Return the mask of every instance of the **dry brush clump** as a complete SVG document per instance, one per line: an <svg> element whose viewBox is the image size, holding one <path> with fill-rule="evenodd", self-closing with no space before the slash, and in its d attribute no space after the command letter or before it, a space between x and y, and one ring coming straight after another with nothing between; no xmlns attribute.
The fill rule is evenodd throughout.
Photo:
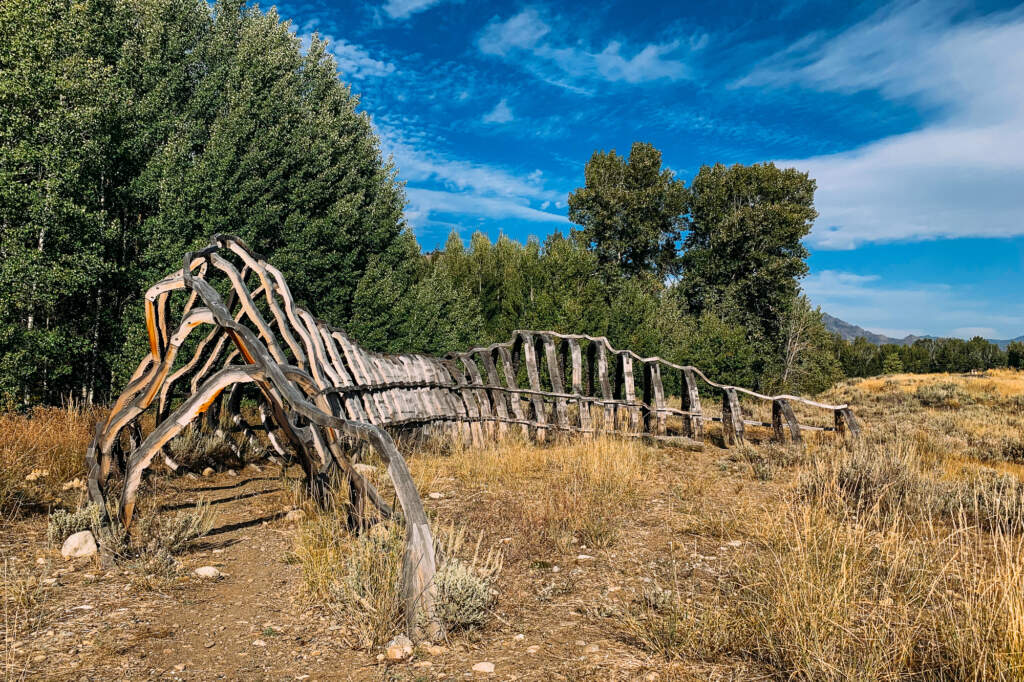
<svg viewBox="0 0 1024 682"><path fill-rule="evenodd" d="M83 453L88 446L95 421L102 416L104 411L98 408L85 408L73 402L59 408L38 407L26 413L0 412L0 517L9 516L25 505L51 505L69 482L84 476Z"/></svg>
<svg viewBox="0 0 1024 682"><path fill-rule="evenodd" d="M306 592L311 599L346 617L351 625L352 643L357 648L379 647L401 632L406 618L401 582L404 529L398 522L380 522L358 536L347 527L347 515L334 511L312 514L304 524L296 541L295 558L302 568ZM433 578L436 589L435 614L447 633L480 626L486 622L495 599L494 580L502 566L501 555L494 550L481 554L482 535L477 541L470 558L464 556L466 530L451 526L438 532L438 553L446 559Z"/></svg>

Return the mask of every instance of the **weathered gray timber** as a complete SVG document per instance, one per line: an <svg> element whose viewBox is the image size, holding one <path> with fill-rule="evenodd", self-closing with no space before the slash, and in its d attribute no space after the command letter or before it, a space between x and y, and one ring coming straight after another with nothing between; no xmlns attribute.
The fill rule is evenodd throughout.
<svg viewBox="0 0 1024 682"><path fill-rule="evenodd" d="M512 431L540 442L574 433L586 438L601 432L701 448L705 422L719 420L702 412L697 379L722 394L724 442L744 442L744 423L741 399L772 403L774 435L799 441L801 429L832 430L856 437L861 428L847 405L828 405L789 395L771 396L713 382L696 368L613 348L606 338L546 331L516 330L511 340L440 357L409 354L393 356L370 352L296 304L283 275L234 236L214 235L208 248L185 255L182 268L150 287L144 299L149 350L97 432L86 454L89 496L103 506L109 496L119 495L119 520L130 530L140 481L158 453L169 468L178 470L167 444L190 423L252 444L261 430L275 452L302 465L311 494L325 502L333 489L344 482L351 496L350 523L357 530L395 513L374 487L355 470L352 459L369 446L385 463L407 526L403 574L410 634L433 637L440 633L433 609L437 563L432 535L418 493L393 436L444 435L464 438L478 445ZM833 412L832 426L798 424L790 402ZM679 377L680 408L670 407L662 378ZM257 400L260 424L250 424L242 413L243 400ZM154 427L144 435L141 417L152 413ZM117 491L110 475L116 470L123 476ZM201 326L206 334L197 341L188 339ZM187 396L176 396L175 389L188 386Z"/></svg>

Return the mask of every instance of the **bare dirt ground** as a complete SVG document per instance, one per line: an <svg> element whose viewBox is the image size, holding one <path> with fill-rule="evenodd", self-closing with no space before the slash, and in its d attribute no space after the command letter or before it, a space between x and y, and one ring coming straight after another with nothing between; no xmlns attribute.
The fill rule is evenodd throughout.
<svg viewBox="0 0 1024 682"><path fill-rule="evenodd" d="M358 650L345 616L311 604L303 591L302 569L292 556L298 526L283 519L291 496L278 467L246 468L234 476L223 472L207 478L157 478L148 494L165 514L206 498L217 512L214 530L181 559L185 568L175 580L150 579L118 569L104 571L95 559L66 562L45 541L46 515L40 513L12 522L2 536L2 552L10 572L36 583L30 608L7 614L8 632L17 636L7 646L7 679L229 679L236 680L429 679L762 679L767 676L743 662L721 665L674 662L647 653L624 637L615 613L666 570L694 585L718 579L718 563L741 542L729 539L728 523L703 534L710 509L768 502L778 491L720 463L724 451L710 445L704 453L660 449L656 453L662 484L651 490L639 512L621 520L617 541L605 549L572 546L538 553L523 527L502 526L502 505L516 504L501 490L484 486L461 490L453 479L429 484L443 489L443 499L423 498L436 524L456 519L471 529L485 528L484 545L503 547L507 558L497 584L499 595L492 619L482 629L456 636L431 653L420 646L411 659L392 666L378 659L381 649ZM215 580L198 579L191 570L206 565L216 566L225 576ZM472 665L484 661L494 663L493 674L472 673Z"/></svg>

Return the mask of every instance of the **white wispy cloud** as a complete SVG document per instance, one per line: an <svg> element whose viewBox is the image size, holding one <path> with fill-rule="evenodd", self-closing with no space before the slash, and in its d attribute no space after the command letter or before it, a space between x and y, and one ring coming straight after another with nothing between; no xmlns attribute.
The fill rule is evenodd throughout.
<svg viewBox="0 0 1024 682"><path fill-rule="evenodd" d="M521 175L505 168L466 160L447 155L395 128L377 124L376 128L384 153L394 158L401 179L407 182L406 193L408 201L406 218L415 228L427 225L435 214L452 213L491 218L508 218L556 224L568 223L565 215L549 213L545 209L565 196L567 192L550 189L542 172L537 169Z"/></svg>
<svg viewBox="0 0 1024 682"><path fill-rule="evenodd" d="M967 287L945 283L914 283L899 285L888 283L880 277L833 270L824 270L810 274L802 283L803 289L813 303L832 315L875 332L901 338L909 334L969 337L980 335L989 338L1011 338L1019 334L1021 321L1024 317L1024 305L1007 305L998 302L988 303L978 297Z"/></svg>
<svg viewBox="0 0 1024 682"><path fill-rule="evenodd" d="M510 122L515 118L509 106L506 99L502 99L495 107L495 108L484 116L482 120L486 123L495 123L500 124Z"/></svg>
<svg viewBox="0 0 1024 682"><path fill-rule="evenodd" d="M624 82L634 84L664 79L675 80L690 78L693 72L681 57L683 52L702 48L707 41L704 37L686 45L680 40L647 44L637 48L625 45L620 41L610 41L603 48L595 49L579 43L563 44L554 37L566 35L572 28L566 24L557 31L553 31L551 23L558 21L547 17L535 7L528 7L506 19L495 17L488 23L477 39L477 47L485 54L516 60L547 82L585 93L587 89L578 85L576 81Z"/></svg>
<svg viewBox="0 0 1024 682"><path fill-rule="evenodd" d="M818 181L817 205L821 216L809 241L820 248L849 249L861 243L975 236L996 237L1024 234L1024 154L1024 87L1024 13L1019 10L959 21L954 7L944 3L920 2L889 7L833 36L812 34L765 60L734 85L764 88L804 87L824 92L851 93L870 91L917 106L931 121L917 130L887 137L844 153L779 161L809 171Z"/></svg>
<svg viewBox="0 0 1024 682"><path fill-rule="evenodd" d="M302 27L303 31L298 34L304 49L308 49L313 38L314 32L327 44L326 49L336 60L340 74L343 80L372 78L392 75L396 73L396 66L391 62L373 57L367 49L343 39L336 39L331 35L320 30L319 22L311 21Z"/></svg>
<svg viewBox="0 0 1024 682"><path fill-rule="evenodd" d="M405 19L417 13L424 11L444 2L446 0L388 0L381 8L386 15L393 19Z"/></svg>

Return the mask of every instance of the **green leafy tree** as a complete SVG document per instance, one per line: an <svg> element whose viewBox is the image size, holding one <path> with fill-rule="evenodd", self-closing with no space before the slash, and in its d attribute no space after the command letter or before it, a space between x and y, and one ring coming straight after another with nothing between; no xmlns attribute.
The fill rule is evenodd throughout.
<svg viewBox="0 0 1024 682"><path fill-rule="evenodd" d="M691 185L687 210L691 217L682 260L683 272L681 291L686 307L696 315L722 308L735 310L739 316L737 322L746 327L755 341L775 345L779 344L785 320L799 292L799 281L808 271L805 260L809 254L801 241L809 232L817 214L813 205L815 182L806 174L793 169L779 169L773 163L726 167L720 164L702 167Z"/></svg>
<svg viewBox="0 0 1024 682"><path fill-rule="evenodd" d="M882 364L881 372L886 375L902 373L904 368L898 352L890 352L885 355Z"/></svg>
<svg viewBox="0 0 1024 682"><path fill-rule="evenodd" d="M1012 368L1017 369L1024 369L1024 342L1017 341L1013 341L1008 344L1007 351L1007 365Z"/></svg>
<svg viewBox="0 0 1024 682"><path fill-rule="evenodd" d="M677 272L677 243L685 226L686 203L688 194L683 181L676 179L672 171L662 168L661 153L649 143L633 143L628 159L611 152L595 152L585 168L585 186L579 188L568 197L569 219L583 228L578 233L579 238L596 252L598 261L608 274L634 276L644 273L653 273L661 278Z"/></svg>
<svg viewBox="0 0 1024 682"><path fill-rule="evenodd" d="M357 286L372 263L381 270L398 267L409 256L402 215L404 197L392 166L384 161L367 115L357 111L358 99L338 80L337 66L319 39L303 54L300 41L273 11L264 13L240 0L223 0L212 6L201 0L10 0L0 3L0 357L0 390L9 402L55 401L70 392L87 397L105 394L132 369L145 351L140 296L151 283L180 266L182 252L202 246L215 231L240 235L283 270L297 299L337 326L350 322Z"/></svg>

